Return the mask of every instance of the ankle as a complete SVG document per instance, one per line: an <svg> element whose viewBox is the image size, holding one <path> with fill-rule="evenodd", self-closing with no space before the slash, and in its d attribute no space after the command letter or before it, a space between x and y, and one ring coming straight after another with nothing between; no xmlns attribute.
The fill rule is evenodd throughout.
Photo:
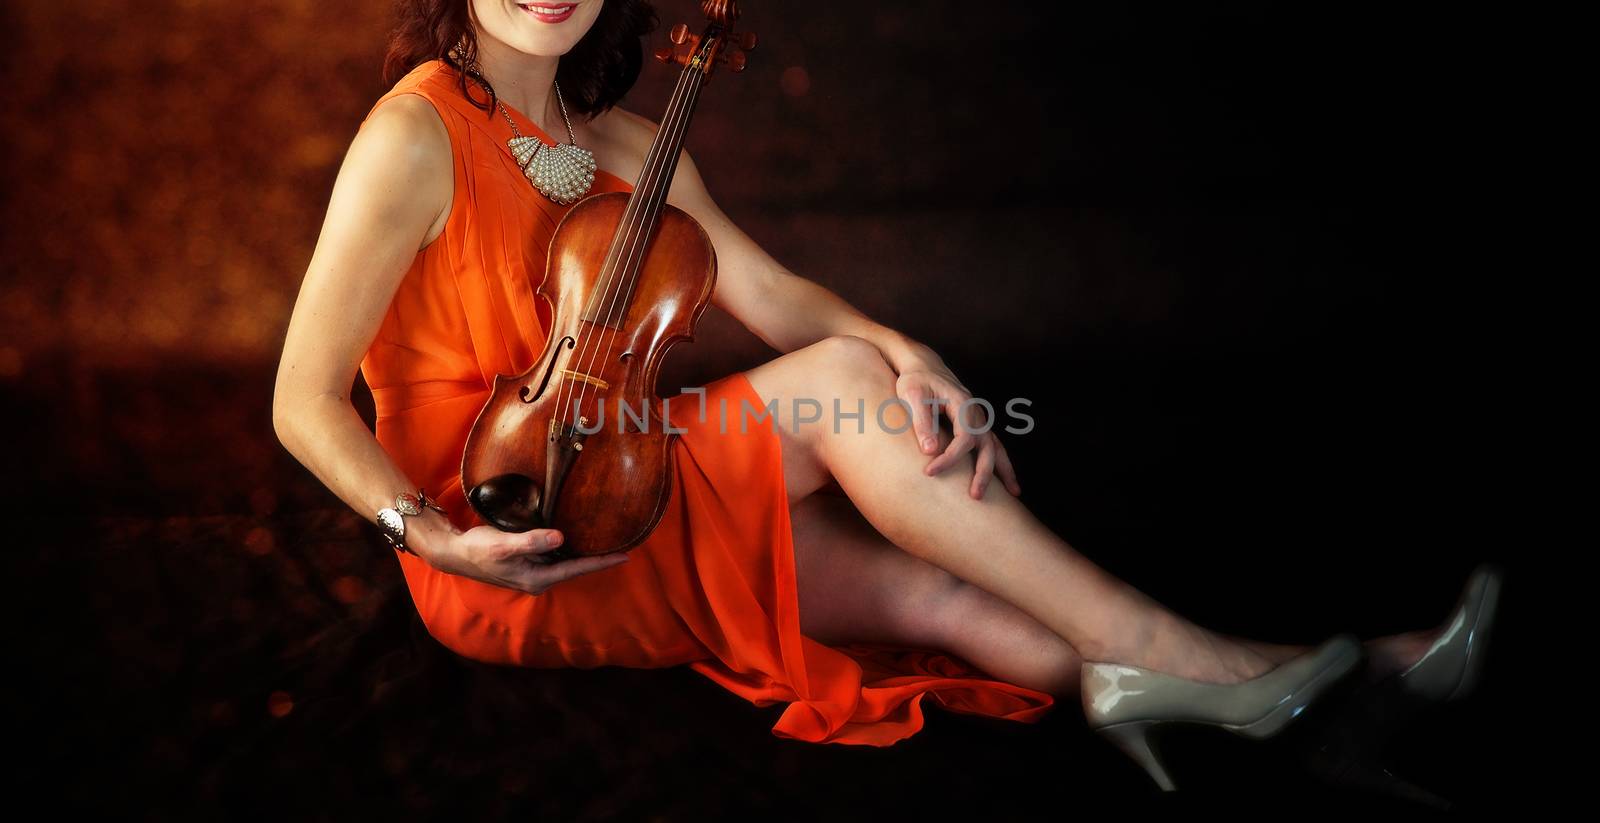
<svg viewBox="0 0 1600 823"><path fill-rule="evenodd" d="M1417 662L1435 642L1441 630L1431 629L1403 633L1374 639L1366 644L1369 659L1368 672L1369 679L1380 679L1404 671Z"/></svg>
<svg viewBox="0 0 1600 823"><path fill-rule="evenodd" d="M1173 647L1175 638L1188 635L1193 627L1177 615L1160 608L1143 608L1121 618L1113 628L1098 633L1079 650L1086 661L1116 663L1158 670L1165 657L1163 650Z"/></svg>

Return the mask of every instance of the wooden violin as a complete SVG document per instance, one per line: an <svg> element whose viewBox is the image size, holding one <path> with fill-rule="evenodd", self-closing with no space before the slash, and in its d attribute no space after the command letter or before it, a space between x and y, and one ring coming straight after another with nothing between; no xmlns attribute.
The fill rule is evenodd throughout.
<svg viewBox="0 0 1600 823"><path fill-rule="evenodd" d="M506 532L555 527L565 536L561 550L544 555L550 560L626 550L642 542L659 522L669 498L673 467L669 450L676 435L657 406L656 381L665 352L678 342L691 340L695 326L712 297L716 276L715 251L705 231L689 214L665 203L687 129L701 90L717 65L738 73L756 42L753 33L732 31L739 13L733 0L702 0L708 24L698 37L678 23L656 58L681 65L680 76L632 192L599 193L579 201L560 221L549 244L546 273L536 295L547 303L552 319L542 354L528 370L515 376L499 375L466 440L460 480L468 501L484 521Z"/></svg>

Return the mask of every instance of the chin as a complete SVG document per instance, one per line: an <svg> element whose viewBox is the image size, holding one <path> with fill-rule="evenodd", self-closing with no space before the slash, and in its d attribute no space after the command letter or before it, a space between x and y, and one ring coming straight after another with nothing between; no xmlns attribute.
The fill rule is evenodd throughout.
<svg viewBox="0 0 1600 823"><path fill-rule="evenodd" d="M601 8L602 0L508 0L508 10L512 25L507 42L525 53L540 56L560 56L571 50L591 27Z"/></svg>

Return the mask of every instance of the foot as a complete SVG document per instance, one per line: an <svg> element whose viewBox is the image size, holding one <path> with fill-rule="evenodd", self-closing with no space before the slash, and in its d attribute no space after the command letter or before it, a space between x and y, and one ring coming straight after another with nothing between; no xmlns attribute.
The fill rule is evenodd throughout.
<svg viewBox="0 0 1600 823"><path fill-rule="evenodd" d="M1240 683L1260 676L1273 669L1279 662L1235 638L1207 630L1169 613L1152 615L1142 632L1128 632L1122 649L1106 649L1095 658L1101 661L1123 663L1195 681L1225 685Z"/></svg>
<svg viewBox="0 0 1600 823"><path fill-rule="evenodd" d="M1442 627L1390 635L1369 641L1365 644L1369 658L1368 675L1373 680L1380 680L1403 671L1417 662L1442 634Z"/></svg>
<svg viewBox="0 0 1600 823"><path fill-rule="evenodd" d="M1269 643L1206 630L1166 610L1156 607L1146 611L1143 626L1117 632L1119 645L1096 650L1085 656L1088 660L1126 664L1205 683L1236 684L1261 676L1281 664L1312 650L1314 646ZM1368 659L1365 676L1374 682L1404 670L1419 660L1442 632L1442 627L1390 635L1367 641L1365 647Z"/></svg>
<svg viewBox="0 0 1600 823"><path fill-rule="evenodd" d="M1369 682L1376 682L1407 669L1421 658L1442 633L1442 628L1433 628L1395 634L1368 640L1364 644L1368 660L1365 675ZM1309 651L1314 647L1302 645L1270 643L1225 635L1227 641L1246 647L1267 660L1275 666Z"/></svg>

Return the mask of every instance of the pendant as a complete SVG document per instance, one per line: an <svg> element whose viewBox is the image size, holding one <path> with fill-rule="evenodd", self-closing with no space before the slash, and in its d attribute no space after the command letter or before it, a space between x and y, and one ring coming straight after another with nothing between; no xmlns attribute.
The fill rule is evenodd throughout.
<svg viewBox="0 0 1600 823"><path fill-rule="evenodd" d="M540 193L560 205L570 205L588 193L594 180L597 165L590 151L569 143L550 146L533 137L514 137L508 141L508 146L523 173Z"/></svg>

